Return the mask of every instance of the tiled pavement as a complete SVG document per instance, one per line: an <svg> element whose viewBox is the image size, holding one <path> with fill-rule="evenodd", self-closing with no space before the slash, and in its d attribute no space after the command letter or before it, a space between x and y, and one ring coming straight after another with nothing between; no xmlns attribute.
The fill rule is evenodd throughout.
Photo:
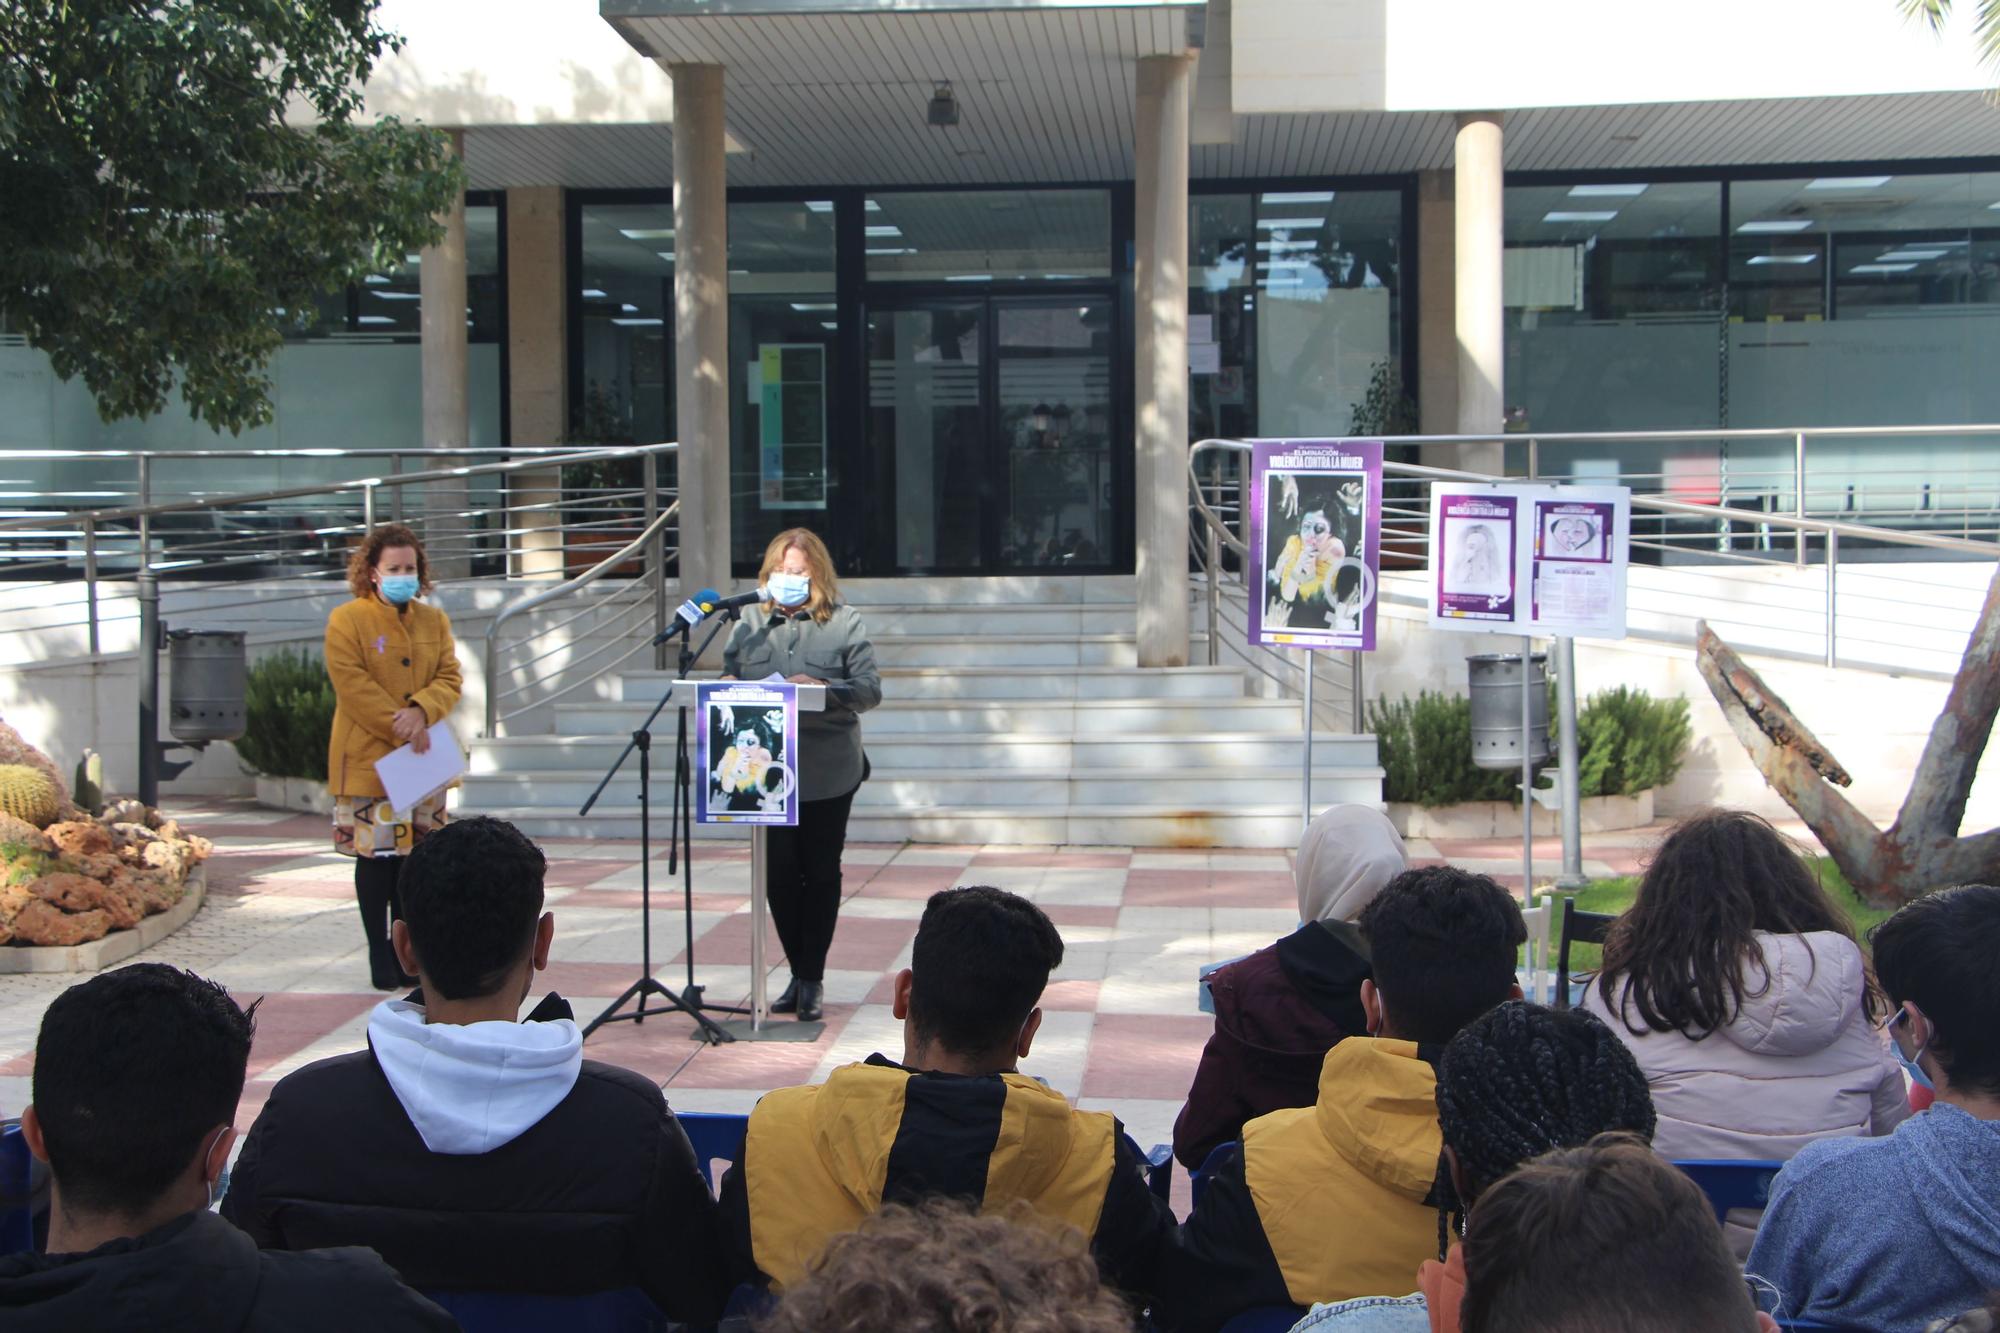
<svg viewBox="0 0 2000 1333"><path fill-rule="evenodd" d="M1039 902L1063 933L1066 955L1044 1001L1045 1019L1026 1068L1087 1108L1113 1109L1144 1144L1166 1140L1211 1024L1196 1008L1195 969L1260 947L1297 924L1289 855L1270 851L849 845L845 862L847 892L827 975L827 1029L816 1043L699 1044L680 1015L611 1025L589 1039L587 1054L631 1067L662 1083L680 1110L741 1111L769 1088L814 1079L876 1050L899 1054L901 1032L889 1009L890 979L904 965L925 898L938 889L973 883L997 884ZM360 1047L373 1004L352 898L351 863L331 853L324 819L266 811L247 803L214 801L175 806L181 821L215 840L209 900L189 925L142 956L186 966L224 983L243 1000L263 997L240 1125L247 1127L276 1079L314 1059ZM566 840L545 842L556 934L551 966L538 986L568 996L581 1020L595 1014L638 975L640 960L638 847L632 842ZM749 989L748 843L697 845L693 923L697 977L717 1002L740 1002ZM15 1114L28 1096L34 1037L44 1006L74 977L0 975L0 1114ZM661 853L654 864L654 974L671 987L682 985L684 926L678 887ZM1519 887L1519 842L1418 840L1408 848L1417 861L1445 859ZM1633 871L1656 832L1590 836L1585 868L1596 875ZM1555 873L1560 849L1550 841L1536 845L1537 875Z"/></svg>

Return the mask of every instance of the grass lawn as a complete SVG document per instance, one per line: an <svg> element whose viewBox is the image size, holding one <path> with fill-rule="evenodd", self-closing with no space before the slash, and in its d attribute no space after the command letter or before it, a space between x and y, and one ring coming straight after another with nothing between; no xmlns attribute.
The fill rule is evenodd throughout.
<svg viewBox="0 0 2000 1333"><path fill-rule="evenodd" d="M1866 950L1866 932L1891 914L1890 910L1875 907L1864 902L1844 878L1829 857L1810 857L1829 898L1848 918ZM1614 914L1622 912L1632 903L1639 883L1639 876L1624 876L1595 881L1574 895L1579 910ZM1594 945L1579 944L1571 946L1572 973L1594 970L1601 963L1601 947ZM1554 930L1559 931L1560 919L1558 914ZM1557 942L1552 938L1552 952Z"/></svg>

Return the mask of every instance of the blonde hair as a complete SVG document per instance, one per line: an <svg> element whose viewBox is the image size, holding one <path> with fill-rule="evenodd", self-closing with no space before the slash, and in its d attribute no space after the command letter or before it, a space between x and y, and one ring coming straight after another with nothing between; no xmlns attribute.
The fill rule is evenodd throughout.
<svg viewBox="0 0 2000 1333"><path fill-rule="evenodd" d="M806 607L812 618L822 624L829 620L839 603L838 583L829 550L818 535L803 526L778 533L767 546L758 574L759 588L767 586L770 577L782 561L787 551L796 548L803 553L807 564L810 586Z"/></svg>

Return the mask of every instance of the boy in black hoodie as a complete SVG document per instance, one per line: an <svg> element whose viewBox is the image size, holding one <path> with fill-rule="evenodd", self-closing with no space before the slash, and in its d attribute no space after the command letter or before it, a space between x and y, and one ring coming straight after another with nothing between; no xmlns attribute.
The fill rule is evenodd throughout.
<svg viewBox="0 0 2000 1333"><path fill-rule="evenodd" d="M207 1210L235 1139L234 1117L246 1074L254 1021L220 987L189 972L147 962L100 975L63 992L45 1013L36 1050L32 1103L22 1120L29 1149L50 1165L54 1192L46 1252L0 1256L0 1325L12 1332L128 1328L238 1333L315 1333L366 1327L384 1333L442 1333L458 1325L438 1307L405 1287L374 1253L364 1248L261 1254L250 1238Z"/></svg>

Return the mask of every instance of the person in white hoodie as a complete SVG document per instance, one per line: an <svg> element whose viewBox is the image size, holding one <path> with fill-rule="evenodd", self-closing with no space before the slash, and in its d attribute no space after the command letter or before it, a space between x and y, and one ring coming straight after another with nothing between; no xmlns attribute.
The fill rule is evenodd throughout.
<svg viewBox="0 0 2000 1333"><path fill-rule="evenodd" d="M1712 810L1682 821L1662 842L1643 877L1634 903L1610 929L1601 971L1587 988L1584 1003L1626 1040L1646 1073L1659 1118L1653 1144L1669 1159L1788 1160L1810 1142L1831 1137L1890 1134L1910 1113L1906 1085L1878 1024L1888 1007L1849 926L1800 852L1766 821L1744 811ZM1745 1209L1729 1229L1739 1256L1747 1252L1756 1214Z"/></svg>
<svg viewBox="0 0 2000 1333"><path fill-rule="evenodd" d="M699 1323L717 1318L727 1295L713 1201L688 1140L654 1083L630 1071L582 1058L582 1037L562 997L549 993L523 1021L517 1017L552 948L554 916L543 911L544 855L510 823L480 816L440 827L410 853L399 880L404 916L392 926L397 958L422 984L407 999L383 1001L369 1016L368 1049L310 1064L278 1082L245 1143L221 1211L266 1249L371 1246L409 1283L449 1308L462 1293L592 1294L647 1303L674 1320Z"/></svg>

